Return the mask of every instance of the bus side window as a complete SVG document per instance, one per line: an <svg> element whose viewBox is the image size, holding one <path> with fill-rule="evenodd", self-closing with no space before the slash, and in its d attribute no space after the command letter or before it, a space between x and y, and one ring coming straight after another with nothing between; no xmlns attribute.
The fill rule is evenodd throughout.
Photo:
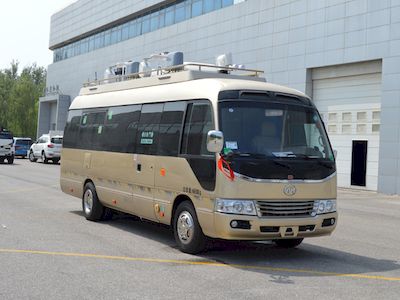
<svg viewBox="0 0 400 300"><path fill-rule="evenodd" d="M83 114L81 119L79 135L79 141L81 144L83 149L92 150L102 150L101 147L102 136L105 118L106 113L103 111L99 112L88 112Z"/></svg>
<svg viewBox="0 0 400 300"><path fill-rule="evenodd" d="M181 134L181 130L186 106L186 102L167 102L164 106L163 112L161 117L159 137L158 144L158 155L167 156L177 156L179 149L179 142Z"/></svg>
<svg viewBox="0 0 400 300"><path fill-rule="evenodd" d="M142 107L137 133L136 142L136 152L139 154L148 154L146 155L156 154L157 150L158 135L161 116L164 104L162 103L156 104L144 104Z"/></svg>
<svg viewBox="0 0 400 300"><path fill-rule="evenodd" d="M104 126L101 146L103 151L119 152L124 153L133 153L135 152L137 128L140 115L141 105L129 105L131 106L111 107L107 112L105 126Z"/></svg>
<svg viewBox="0 0 400 300"><path fill-rule="evenodd" d="M182 154L197 155L212 155L212 153L208 152L206 143L208 131L214 128L212 119L211 106L207 103L193 103L189 104L186 117L182 142Z"/></svg>
<svg viewBox="0 0 400 300"><path fill-rule="evenodd" d="M66 125L64 135L63 143L63 147L70 148L80 148L80 145L78 141L79 128L82 111L80 110L70 110L68 114L67 124Z"/></svg>

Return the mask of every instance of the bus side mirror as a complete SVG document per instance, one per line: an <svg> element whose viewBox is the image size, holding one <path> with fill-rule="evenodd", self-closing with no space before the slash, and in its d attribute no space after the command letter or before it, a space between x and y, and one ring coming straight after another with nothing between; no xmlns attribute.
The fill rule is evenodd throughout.
<svg viewBox="0 0 400 300"><path fill-rule="evenodd" d="M223 133L220 131L212 130L208 132L207 137L207 150L210 152L215 153L219 153L222 151L224 142Z"/></svg>

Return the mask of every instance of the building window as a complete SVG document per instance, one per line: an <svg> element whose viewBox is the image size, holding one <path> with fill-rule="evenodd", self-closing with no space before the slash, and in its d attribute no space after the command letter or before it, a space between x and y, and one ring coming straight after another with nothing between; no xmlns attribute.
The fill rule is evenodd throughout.
<svg viewBox="0 0 400 300"><path fill-rule="evenodd" d="M198 1L193 1L192 6L191 14L193 18L194 17L201 15L203 12L202 1L200 0Z"/></svg>
<svg viewBox="0 0 400 300"><path fill-rule="evenodd" d="M126 40L164 27L169 26L206 13L235 4L233 0L185 0L183 1L176 1L166 7L162 7L155 11L152 11L125 23L70 44L54 50L53 58L53 62L59 61L82 54Z"/></svg>

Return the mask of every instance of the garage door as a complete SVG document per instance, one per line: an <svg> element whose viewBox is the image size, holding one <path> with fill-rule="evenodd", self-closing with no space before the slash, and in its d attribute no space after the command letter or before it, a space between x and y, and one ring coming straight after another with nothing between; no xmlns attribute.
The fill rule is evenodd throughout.
<svg viewBox="0 0 400 300"><path fill-rule="evenodd" d="M379 158L380 106L381 102L381 61L359 63L312 69L313 99L323 118L333 147L337 152L338 186L358 188L372 190L377 190L377 185Z"/></svg>

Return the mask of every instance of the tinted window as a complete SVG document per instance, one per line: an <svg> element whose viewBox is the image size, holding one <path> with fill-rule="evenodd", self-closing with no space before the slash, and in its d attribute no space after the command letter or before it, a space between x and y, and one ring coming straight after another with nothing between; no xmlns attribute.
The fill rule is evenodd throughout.
<svg viewBox="0 0 400 300"><path fill-rule="evenodd" d="M179 149L179 143L184 114L186 106L186 102L169 102L164 105L164 109L161 118L159 133L158 148L158 154L168 156L177 156Z"/></svg>
<svg viewBox="0 0 400 300"><path fill-rule="evenodd" d="M142 23L142 33L146 33L150 31L150 18L149 16L145 16L144 18L143 16Z"/></svg>
<svg viewBox="0 0 400 300"><path fill-rule="evenodd" d="M59 138L51 138L51 143L58 144L62 144L63 138L57 137Z"/></svg>
<svg viewBox="0 0 400 300"><path fill-rule="evenodd" d="M198 0L200 1L194 1L192 4L192 12L191 10L192 17L195 17L201 15L203 11L202 10L202 1Z"/></svg>
<svg viewBox="0 0 400 300"><path fill-rule="evenodd" d="M128 39L129 37L129 24L125 24L122 28L122 34L121 39L124 40Z"/></svg>
<svg viewBox="0 0 400 300"><path fill-rule="evenodd" d="M189 104L185 122L184 134L182 142L182 154L199 155L210 155L213 154L207 151L206 143L207 135L208 131L214 128L212 117L211 107L208 103L202 102L204 103L193 103Z"/></svg>
<svg viewBox="0 0 400 300"><path fill-rule="evenodd" d="M159 13L158 11L150 15L151 20L150 25L151 31L154 31L158 29L159 23Z"/></svg>
<svg viewBox="0 0 400 300"><path fill-rule="evenodd" d="M135 143L137 132L137 128L140 115L140 105L133 105L131 106L115 107L109 108L106 117L101 146L104 151L120 152L127 153L135 153Z"/></svg>
<svg viewBox="0 0 400 300"><path fill-rule="evenodd" d="M233 0L222 0L222 5L223 7L233 5Z"/></svg>
<svg viewBox="0 0 400 300"><path fill-rule="evenodd" d="M80 147L76 144L78 143L78 138L80 122L81 114L82 114L80 110L70 110L68 114L68 117L66 126L64 132L64 145L62 146L69 148L78 148Z"/></svg>
<svg viewBox="0 0 400 300"><path fill-rule="evenodd" d="M185 8L184 3L179 3L181 4L177 4L175 8L175 22L180 22L185 20L186 16L185 12Z"/></svg>
<svg viewBox="0 0 400 300"><path fill-rule="evenodd" d="M174 7L170 7L166 9L165 19L165 23L167 26L170 25L174 24L175 18L175 14Z"/></svg>
<svg viewBox="0 0 400 300"><path fill-rule="evenodd" d="M6 132L2 131L4 132L0 132L0 139L13 139L13 137L11 133L10 132Z"/></svg>
<svg viewBox="0 0 400 300"><path fill-rule="evenodd" d="M138 129L137 139L136 142L137 148L136 152L142 154L156 154L157 146L156 148L158 136L159 126L161 117L161 113L163 108L163 104L144 104L142 108Z"/></svg>
<svg viewBox="0 0 400 300"><path fill-rule="evenodd" d="M79 138L79 142L82 148L84 149L101 150L100 147L101 142L103 133L104 122L106 113L105 111L99 111L97 112L87 112L83 113L80 124Z"/></svg>
<svg viewBox="0 0 400 300"><path fill-rule="evenodd" d="M32 144L32 141L29 139L19 139L15 141L15 144L18 145L28 145L28 146Z"/></svg>
<svg viewBox="0 0 400 300"><path fill-rule="evenodd" d="M204 0L204 12L206 13L211 11L214 10L214 0Z"/></svg>

